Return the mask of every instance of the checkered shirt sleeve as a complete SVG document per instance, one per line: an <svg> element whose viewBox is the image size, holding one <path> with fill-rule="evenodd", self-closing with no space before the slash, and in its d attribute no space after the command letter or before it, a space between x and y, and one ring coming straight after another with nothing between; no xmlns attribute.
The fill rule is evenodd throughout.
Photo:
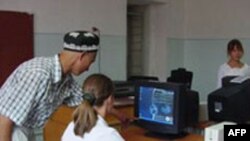
<svg viewBox="0 0 250 141"><path fill-rule="evenodd" d="M41 72L37 71L35 71L23 70L13 74L7 81L6 86L1 90L0 109L0 114L4 115L9 118L18 125L22 125L27 119L28 115L31 110L35 105L35 100L39 91L43 90L42 88L46 87L48 78L48 76ZM8 81L13 81L9 83L8 82ZM13 77L14 79L11 78Z"/></svg>
<svg viewBox="0 0 250 141"><path fill-rule="evenodd" d="M64 100L64 104L69 105L67 106L74 107L80 105L83 99L82 97L83 93L82 89L77 82L73 79L71 79L69 83L70 86L69 87L70 98L69 96L68 98Z"/></svg>

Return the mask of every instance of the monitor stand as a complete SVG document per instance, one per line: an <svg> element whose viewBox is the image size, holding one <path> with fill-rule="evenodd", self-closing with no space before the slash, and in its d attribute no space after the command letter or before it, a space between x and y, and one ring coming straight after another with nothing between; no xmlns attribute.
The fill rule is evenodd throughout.
<svg viewBox="0 0 250 141"><path fill-rule="evenodd" d="M172 140L185 137L185 136L189 134L186 132L182 132L178 134L170 134L158 133L150 131L147 131L145 134L145 136L153 138L157 138L162 140L162 139L166 140L164 139Z"/></svg>

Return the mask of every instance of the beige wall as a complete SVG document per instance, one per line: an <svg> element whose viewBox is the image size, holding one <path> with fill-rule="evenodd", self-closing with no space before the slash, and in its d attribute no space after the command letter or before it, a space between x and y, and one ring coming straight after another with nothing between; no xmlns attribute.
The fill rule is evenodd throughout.
<svg viewBox="0 0 250 141"><path fill-rule="evenodd" d="M35 32L44 33L64 33L70 30L75 29L89 29L93 26L99 27L103 34L114 35L126 35L126 0L65 0L0 0L0 10L7 10L22 11L31 13L35 15Z"/></svg>

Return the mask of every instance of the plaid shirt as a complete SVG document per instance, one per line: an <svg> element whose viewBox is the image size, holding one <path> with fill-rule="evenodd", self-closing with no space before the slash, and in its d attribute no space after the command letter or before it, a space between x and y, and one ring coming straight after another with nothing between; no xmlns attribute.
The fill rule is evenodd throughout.
<svg viewBox="0 0 250 141"><path fill-rule="evenodd" d="M82 100L82 89L72 77L71 75L62 76L62 69L60 64L58 54L54 57L49 57L47 58L43 57L35 58L24 63L19 66L9 77L5 83L0 90L0 114L10 118L16 125L28 128L36 128L44 126L45 123L49 117L62 103L66 104L70 106L76 106L80 104Z"/></svg>

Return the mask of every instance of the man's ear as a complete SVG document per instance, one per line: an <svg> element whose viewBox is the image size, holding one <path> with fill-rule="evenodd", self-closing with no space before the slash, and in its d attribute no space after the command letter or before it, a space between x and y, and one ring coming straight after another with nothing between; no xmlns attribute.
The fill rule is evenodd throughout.
<svg viewBox="0 0 250 141"><path fill-rule="evenodd" d="M85 55L87 55L87 52L82 52L80 58L80 59L84 58Z"/></svg>

